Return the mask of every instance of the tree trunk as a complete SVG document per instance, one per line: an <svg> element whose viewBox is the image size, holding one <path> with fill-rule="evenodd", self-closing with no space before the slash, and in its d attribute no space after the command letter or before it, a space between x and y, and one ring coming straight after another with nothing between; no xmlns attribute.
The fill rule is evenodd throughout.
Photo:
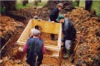
<svg viewBox="0 0 100 66"><path fill-rule="evenodd" d="M23 6L27 6L26 5L28 2L28 0L24 0L23 2Z"/></svg>
<svg viewBox="0 0 100 66"><path fill-rule="evenodd" d="M38 4L38 0L35 0L34 3L35 6L39 5Z"/></svg>
<svg viewBox="0 0 100 66"><path fill-rule="evenodd" d="M1 1L2 3L0 4L4 6L2 7L5 7L6 11L16 10L16 0L12 0L14 1Z"/></svg>

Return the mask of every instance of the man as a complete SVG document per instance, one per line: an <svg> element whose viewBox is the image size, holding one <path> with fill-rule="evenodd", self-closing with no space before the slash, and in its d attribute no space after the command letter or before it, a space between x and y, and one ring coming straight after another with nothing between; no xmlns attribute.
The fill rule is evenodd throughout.
<svg viewBox="0 0 100 66"><path fill-rule="evenodd" d="M57 19L57 21L61 23L62 25L62 32L64 36L63 37L62 42L64 42L64 44L65 50L66 50L64 55L63 56L64 58L68 58L70 55L70 49L72 41L75 40L76 31L73 25L69 19L68 18L64 18L64 16L59 16Z"/></svg>
<svg viewBox="0 0 100 66"><path fill-rule="evenodd" d="M36 29L41 31L42 29L40 26L36 25L35 27L31 29L31 33L30 37L34 36L33 35L33 30Z"/></svg>
<svg viewBox="0 0 100 66"><path fill-rule="evenodd" d="M54 22L52 23L57 22L56 19L57 19L59 15L59 11L63 8L63 4L62 3L58 3L60 4L57 4L57 7L53 9L53 10L50 15L50 21ZM51 34L51 39L54 40L55 40L54 34Z"/></svg>
<svg viewBox="0 0 100 66"><path fill-rule="evenodd" d="M42 43L44 43L42 39L40 39L40 31L36 29L33 29L33 37L28 39L27 43L28 47L27 52L27 58L26 62L31 66L40 66L41 63L42 65L43 54L45 51L44 44Z"/></svg>
<svg viewBox="0 0 100 66"><path fill-rule="evenodd" d="M57 7L53 9L53 10L50 15L50 20L56 22L57 22L56 19L57 19L59 15L59 11L63 8L63 4L61 3L60 3L56 5L58 6Z"/></svg>

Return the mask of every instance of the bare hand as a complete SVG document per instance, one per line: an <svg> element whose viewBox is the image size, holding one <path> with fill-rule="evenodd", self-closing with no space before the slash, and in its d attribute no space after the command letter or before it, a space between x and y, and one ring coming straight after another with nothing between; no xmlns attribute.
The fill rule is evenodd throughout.
<svg viewBox="0 0 100 66"><path fill-rule="evenodd" d="M52 21L50 22L54 23L56 22Z"/></svg>
<svg viewBox="0 0 100 66"><path fill-rule="evenodd" d="M19 47L18 50L22 52L23 52L23 48Z"/></svg>

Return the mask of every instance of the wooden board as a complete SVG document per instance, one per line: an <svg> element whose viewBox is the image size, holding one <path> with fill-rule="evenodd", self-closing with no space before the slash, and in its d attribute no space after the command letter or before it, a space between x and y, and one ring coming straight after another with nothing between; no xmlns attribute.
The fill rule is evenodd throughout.
<svg viewBox="0 0 100 66"><path fill-rule="evenodd" d="M41 20L32 20L32 27L33 29L35 25L37 25L41 26L42 30L42 32L48 33L59 34L60 26L62 24L58 23L54 23Z"/></svg>

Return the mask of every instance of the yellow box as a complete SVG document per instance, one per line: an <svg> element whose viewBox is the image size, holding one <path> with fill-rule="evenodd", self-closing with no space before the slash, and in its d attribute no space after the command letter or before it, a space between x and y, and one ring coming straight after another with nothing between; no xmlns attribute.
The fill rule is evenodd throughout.
<svg viewBox="0 0 100 66"><path fill-rule="evenodd" d="M48 33L57 34L58 36L58 42L57 40L58 44L56 46L51 44L49 45L47 45L45 44L46 49L56 51L56 52L51 55L54 57L59 57L59 53L61 49L61 35L62 31L61 24L59 23L54 23L42 20L40 20L30 19L30 20L26 27L17 41L18 44L20 45L24 45L29 37L31 33L31 29L34 28L35 25L39 25L42 29L41 32Z"/></svg>

